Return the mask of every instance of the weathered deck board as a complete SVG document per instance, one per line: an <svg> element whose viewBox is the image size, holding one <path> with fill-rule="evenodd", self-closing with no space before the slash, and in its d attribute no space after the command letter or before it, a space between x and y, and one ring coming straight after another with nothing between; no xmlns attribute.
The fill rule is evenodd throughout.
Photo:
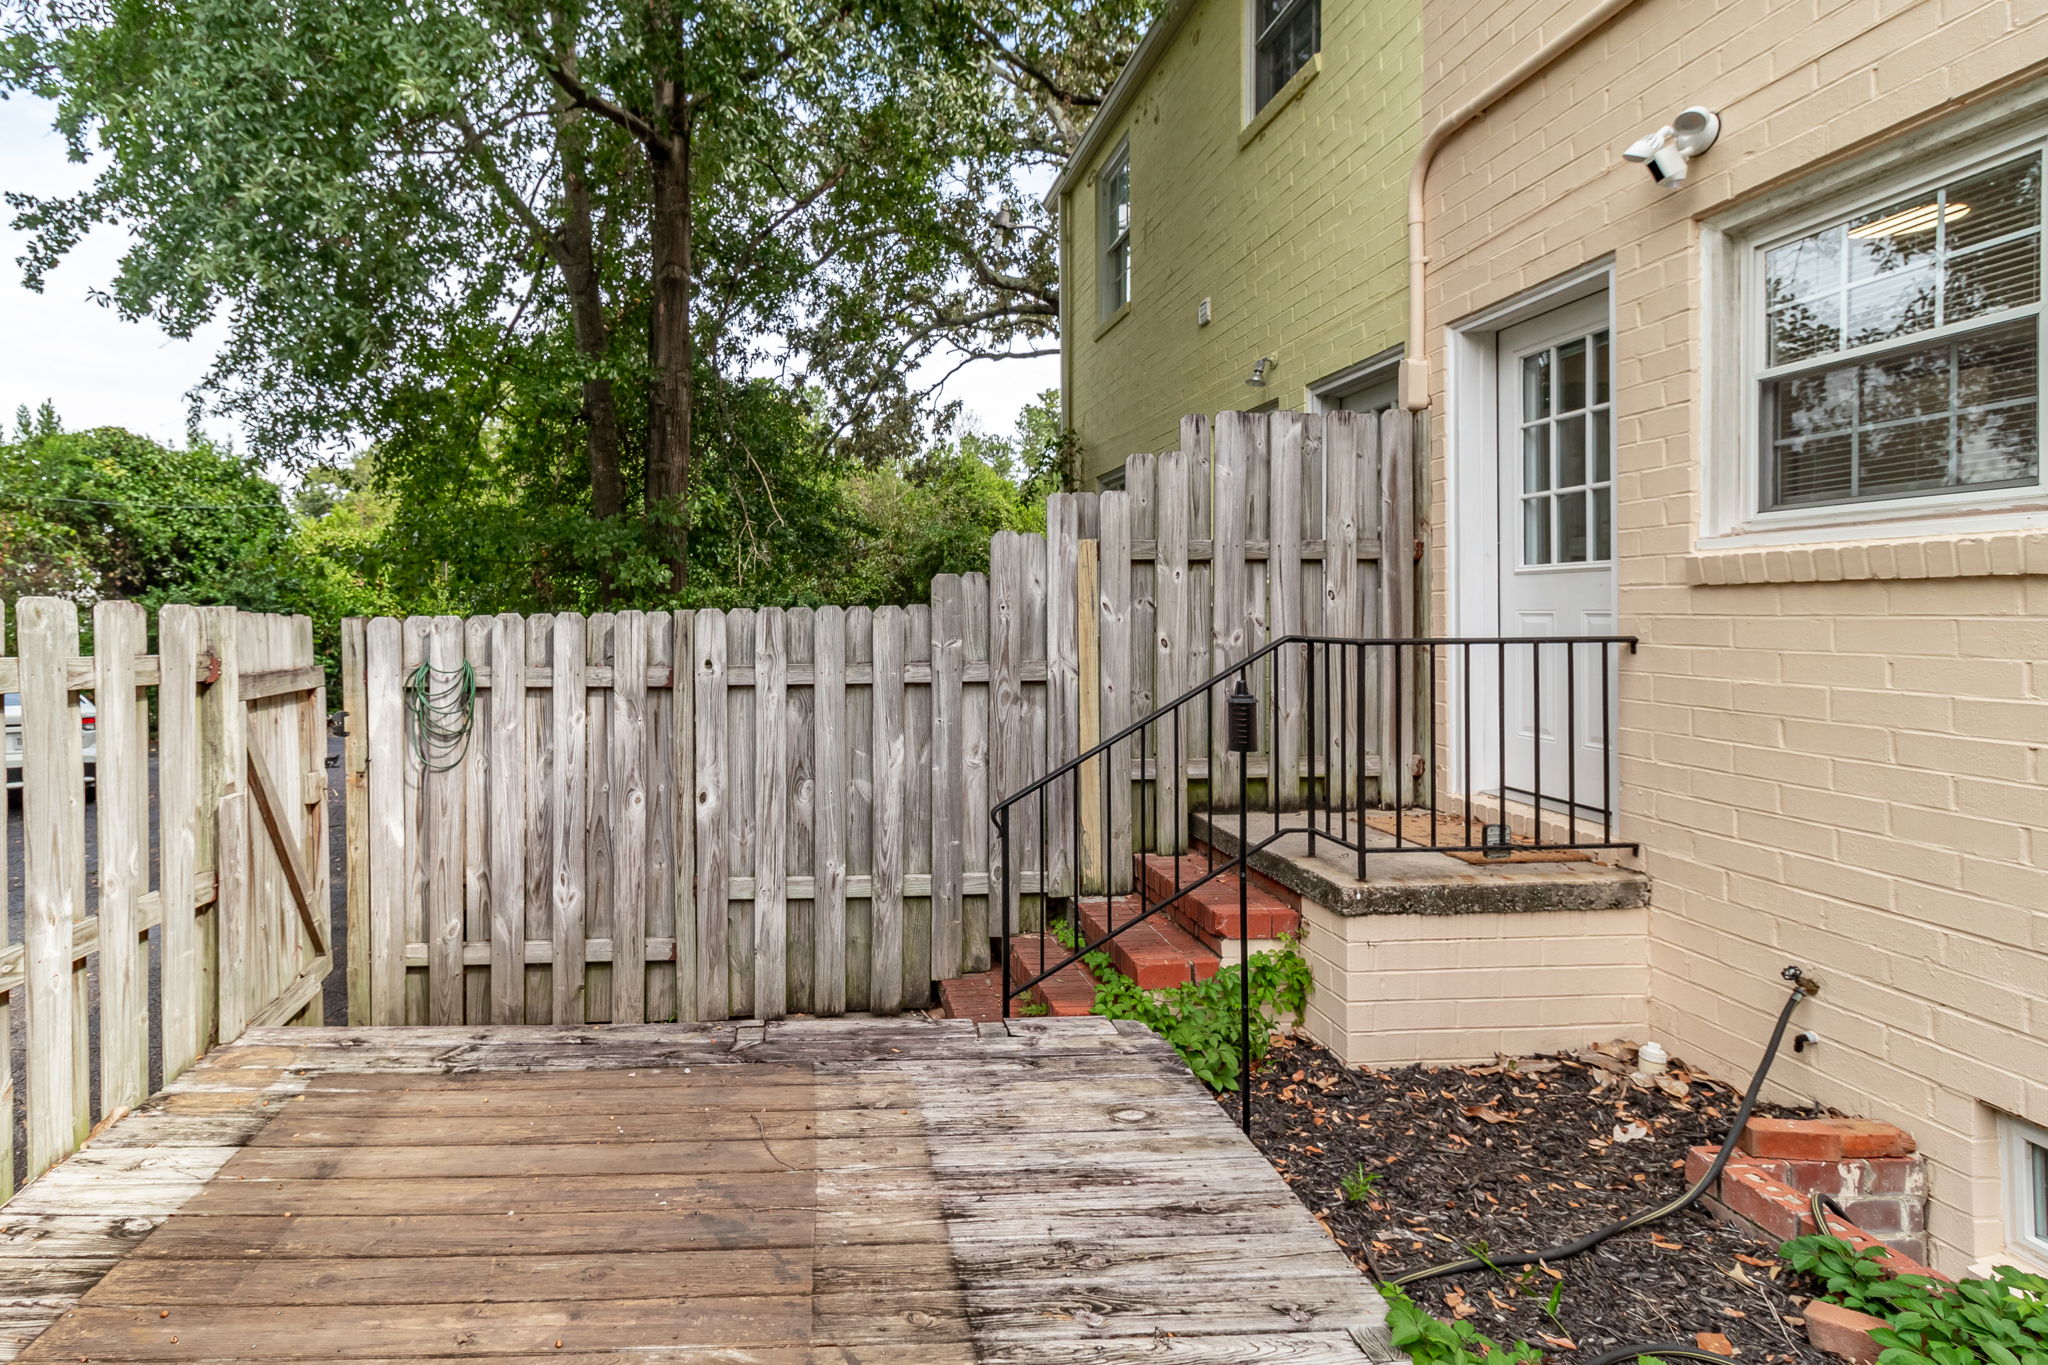
<svg viewBox="0 0 2048 1365"><path fill-rule="evenodd" d="M251 1030L21 1193L0 1220L0 1359L236 1362L343 1358L361 1365L432 1361L748 1361L752 1365L967 1365L971 1362L1365 1362L1348 1329L1379 1323L1380 1301L1166 1047L1147 1032L1093 1018L985 1025L906 1018L663 1026Z"/></svg>

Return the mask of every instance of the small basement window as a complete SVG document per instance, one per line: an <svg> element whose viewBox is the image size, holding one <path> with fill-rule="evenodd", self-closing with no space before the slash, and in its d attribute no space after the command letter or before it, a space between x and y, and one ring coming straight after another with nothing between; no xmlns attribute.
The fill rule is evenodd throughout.
<svg viewBox="0 0 2048 1365"><path fill-rule="evenodd" d="M1320 0L1253 0L1255 87L1253 114L1265 107L1296 73L1306 66L1320 49Z"/></svg>
<svg viewBox="0 0 2048 1365"><path fill-rule="evenodd" d="M2009 1116L2003 1120L2007 1170L2009 1243L2012 1249L2042 1269L2048 1269L2048 1130Z"/></svg>

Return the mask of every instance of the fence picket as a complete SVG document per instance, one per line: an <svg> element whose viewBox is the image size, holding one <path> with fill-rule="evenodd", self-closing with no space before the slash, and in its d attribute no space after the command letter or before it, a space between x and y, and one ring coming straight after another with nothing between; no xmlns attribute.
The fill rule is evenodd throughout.
<svg viewBox="0 0 2048 1365"><path fill-rule="evenodd" d="M726 628L723 612L705 608L694 614L693 647L695 745L694 810L697 997L701 1017L716 1019L728 1017L729 991L726 977L729 861L726 833L726 769L727 747Z"/></svg>
<svg viewBox="0 0 2048 1365"><path fill-rule="evenodd" d="M553 942L555 843L559 837L553 798L555 754L553 741L554 691L531 689L526 692L523 751L526 780L526 874L524 898L525 931L520 949L523 959L525 942ZM525 1017L530 1024L554 1021L553 964L528 964L524 969ZM556 622L552 616L534 616L526 621L525 658L529 670L545 669L552 679Z"/></svg>
<svg viewBox="0 0 2048 1365"><path fill-rule="evenodd" d="M21 665L22 792L26 1033L27 1175L32 1179L75 1147L89 1126L77 1123L80 1102L74 1053L86 1040L73 1033L74 997L85 988L83 980L73 981L72 924L84 911L83 784L79 708L65 688L65 664L78 651L79 633L75 606L61 599L29 598L18 603L17 632Z"/></svg>
<svg viewBox="0 0 2048 1365"><path fill-rule="evenodd" d="M902 889L905 860L905 819L908 758L903 677L907 644L908 617L900 607L883 607L874 612L872 683L873 724L874 853L871 900L870 1011L882 1014L895 1014L903 1005L904 903Z"/></svg>
<svg viewBox="0 0 2048 1365"><path fill-rule="evenodd" d="M1154 569L1155 651L1153 656L1155 707L1168 704L1191 686L1192 658L1206 652L1207 628L1194 632L1195 611L1189 580L1188 516L1190 511L1189 460L1185 451L1162 452L1157 462L1154 501L1157 528ZM1154 769L1151 847L1160 852L1176 852L1183 846L1182 823L1186 797L1184 774L1186 761L1193 756L1196 737L1185 711L1179 722L1158 728L1167 732L1155 742L1159 752L1138 755Z"/></svg>
<svg viewBox="0 0 2048 1365"><path fill-rule="evenodd" d="M462 798L464 837L463 844L464 942L490 942L493 938L490 797L492 747L490 740L499 699L497 688L479 688L475 696L462 770L465 779ZM463 973L464 1020L482 1021L491 1018L492 974L489 964L469 964L465 958ZM464 660L479 673L490 667L493 617L477 616L462 620L462 652ZM505 693L506 706L516 704L517 692L509 685ZM518 683L518 675L508 675L508 683Z"/></svg>
<svg viewBox="0 0 2048 1365"><path fill-rule="evenodd" d="M1310 463L1320 464L1320 423L1303 413L1274 413L1272 417L1267 575L1269 638L1281 638L1304 630L1302 550L1304 485ZM1278 660L1268 671L1272 701L1270 795L1283 809L1296 809L1300 802L1300 764L1304 748L1305 683L1298 666L1290 668L1291 660Z"/></svg>
<svg viewBox="0 0 2048 1365"><path fill-rule="evenodd" d="M966 604L964 583L957 574L935 576L931 587L932 734L929 776L932 810L931 867L931 955L933 975L949 978L965 970L963 894L962 887L965 810L965 753L964 680Z"/></svg>
<svg viewBox="0 0 2048 1365"><path fill-rule="evenodd" d="M647 653L650 670L667 669L670 686L647 699L648 739L643 761L647 787L648 859L644 899L646 930L650 939L665 939L677 945L667 957L650 956L645 969L645 1014L651 1022L694 1017L679 1013L678 990L680 966L689 956L679 932L677 888L681 883L684 853L677 840L689 807L681 795L684 769L673 756L686 741L678 723L678 703L690 695L688 664L677 644L677 614L657 611L646 616Z"/></svg>
<svg viewBox="0 0 2048 1365"><path fill-rule="evenodd" d="M489 696L488 761L489 774L488 903L490 1022L521 1023L526 1019L525 958L526 845L522 823L525 817L527 690L525 684L527 639L522 618L509 612L489 619L489 655L495 679Z"/></svg>
<svg viewBox="0 0 2048 1365"><path fill-rule="evenodd" d="M459 761L451 754L437 755L433 763L421 765L421 804L424 817L427 937L429 948L429 1018L435 1024L461 1023L465 1012L463 948L465 933L464 863L466 838L463 816L468 756L465 745ZM454 616L432 618L427 641L428 689L435 691L452 686L462 664L462 621Z"/></svg>
<svg viewBox="0 0 2048 1365"><path fill-rule="evenodd" d="M550 919L552 938L552 1022L559 1025L585 1022L585 849L582 835L585 825L585 753L587 726L585 687L586 623L582 616L564 612L554 618L552 653L550 810L548 822L553 832Z"/></svg>
<svg viewBox="0 0 2048 1365"><path fill-rule="evenodd" d="M1099 695L1101 737L1108 738L1139 717L1132 712L1134 644L1132 611L1131 500L1126 492L1105 492L1098 501L1097 594L1093 609L1098 639ZM1127 740L1106 752L1096 780L1101 789L1083 792L1083 801L1106 800L1105 871L1107 892L1120 895L1133 889L1131 747Z"/></svg>
<svg viewBox="0 0 2048 1365"><path fill-rule="evenodd" d="M752 771L754 779L753 836L754 898L752 904L753 1018L778 1019L787 1014L788 972L786 869L789 803L786 781L787 673L783 613L777 608L762 609L756 621Z"/></svg>
<svg viewBox="0 0 2048 1365"><path fill-rule="evenodd" d="M965 894L966 879L978 877L982 886L989 886L991 827L988 815L993 800L990 789L990 686L985 682L963 683L961 763L963 804L961 813L962 939L961 971L978 972L990 968L991 894ZM963 670L975 666L986 677L990 655L989 581L987 574L973 572L962 576Z"/></svg>
<svg viewBox="0 0 2048 1365"><path fill-rule="evenodd" d="M815 1013L816 823L815 740L815 612L800 606L783 614L783 653L787 674L813 677L809 687L786 684L782 781L788 797L785 877L789 882L808 877L814 894L809 898L787 895L786 1006L791 1013Z"/></svg>
<svg viewBox="0 0 2048 1365"><path fill-rule="evenodd" d="M96 738L96 811L98 841L102 1104L105 1109L134 1106L148 1093L148 962L138 927L140 898L148 889L149 760L148 709L138 691L135 660L147 650L147 616L141 605L105 600L94 607Z"/></svg>
<svg viewBox="0 0 2048 1365"><path fill-rule="evenodd" d="M813 706L817 749L815 754L814 867L815 886L812 922L815 994L814 1007L820 1014L838 1014L846 1009L848 767L845 662L847 635L845 612L836 606L825 606L815 612L813 655Z"/></svg>
<svg viewBox="0 0 2048 1365"><path fill-rule="evenodd" d="M612 828L614 860L609 938L613 943L609 1019L619 1023L640 1023L646 1020L646 885L648 833L648 807L644 764L647 747L647 618L643 612L620 612L614 619L609 727L611 777L609 821Z"/></svg>

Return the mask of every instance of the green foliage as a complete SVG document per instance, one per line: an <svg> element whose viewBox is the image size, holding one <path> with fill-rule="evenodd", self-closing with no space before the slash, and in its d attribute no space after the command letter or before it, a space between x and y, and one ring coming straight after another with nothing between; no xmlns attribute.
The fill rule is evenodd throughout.
<svg viewBox="0 0 2048 1365"><path fill-rule="evenodd" d="M1486 1336L1464 1320L1442 1321L1419 1308L1400 1288L1383 1284L1378 1287L1387 1301L1387 1322L1394 1347L1405 1354L1413 1365L1540 1365L1543 1353L1523 1340L1506 1346Z"/></svg>
<svg viewBox="0 0 2048 1365"><path fill-rule="evenodd" d="M1355 1166L1354 1170L1340 1181L1340 1191L1348 1203L1356 1204L1365 1202L1384 1177L1384 1172L1368 1171L1362 1161Z"/></svg>
<svg viewBox="0 0 2048 1365"><path fill-rule="evenodd" d="M1824 1298L1857 1311L1884 1317L1895 1300L1922 1293L1918 1286L1932 1282L1917 1276L1888 1277L1884 1269L1885 1254L1876 1247L1859 1248L1833 1235L1810 1235L1784 1242L1779 1253L1794 1269L1818 1281Z"/></svg>
<svg viewBox="0 0 2048 1365"><path fill-rule="evenodd" d="M1217 1091L1240 1089L1239 1054L1241 1035L1239 967L1225 967L1213 977L1163 991L1146 991L1116 969L1107 952L1089 952L1083 960L1097 980L1094 1014L1110 1018L1138 1020L1160 1034L1180 1052L1198 1079ZM1279 948L1253 954L1250 959L1251 1051L1255 1068L1268 1051L1272 1030L1286 1021L1301 1022L1311 984L1310 968L1291 938L1284 938ZM1070 949L1080 946L1070 927L1056 920L1052 933Z"/></svg>
<svg viewBox="0 0 2048 1365"><path fill-rule="evenodd" d="M1785 1242L1780 1253L1796 1269L1818 1281L1822 1298L1885 1319L1888 1326L1871 1332L1880 1347L1879 1365L2048 1365L2048 1278L2009 1266L1996 1267L1991 1279L1969 1278L1950 1283L1924 1276L1883 1277L1880 1252L1871 1247L1860 1250L1834 1236L1812 1235Z"/></svg>

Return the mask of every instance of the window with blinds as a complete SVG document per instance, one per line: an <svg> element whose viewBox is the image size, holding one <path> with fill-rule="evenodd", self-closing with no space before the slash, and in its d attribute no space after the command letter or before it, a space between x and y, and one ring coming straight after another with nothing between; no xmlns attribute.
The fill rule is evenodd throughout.
<svg viewBox="0 0 2048 1365"><path fill-rule="evenodd" d="M2038 485L2042 229L2042 157L2038 150L1885 202L1816 230L1760 248L1763 463L1759 485L1761 511L1905 498L1923 498Z"/></svg>

